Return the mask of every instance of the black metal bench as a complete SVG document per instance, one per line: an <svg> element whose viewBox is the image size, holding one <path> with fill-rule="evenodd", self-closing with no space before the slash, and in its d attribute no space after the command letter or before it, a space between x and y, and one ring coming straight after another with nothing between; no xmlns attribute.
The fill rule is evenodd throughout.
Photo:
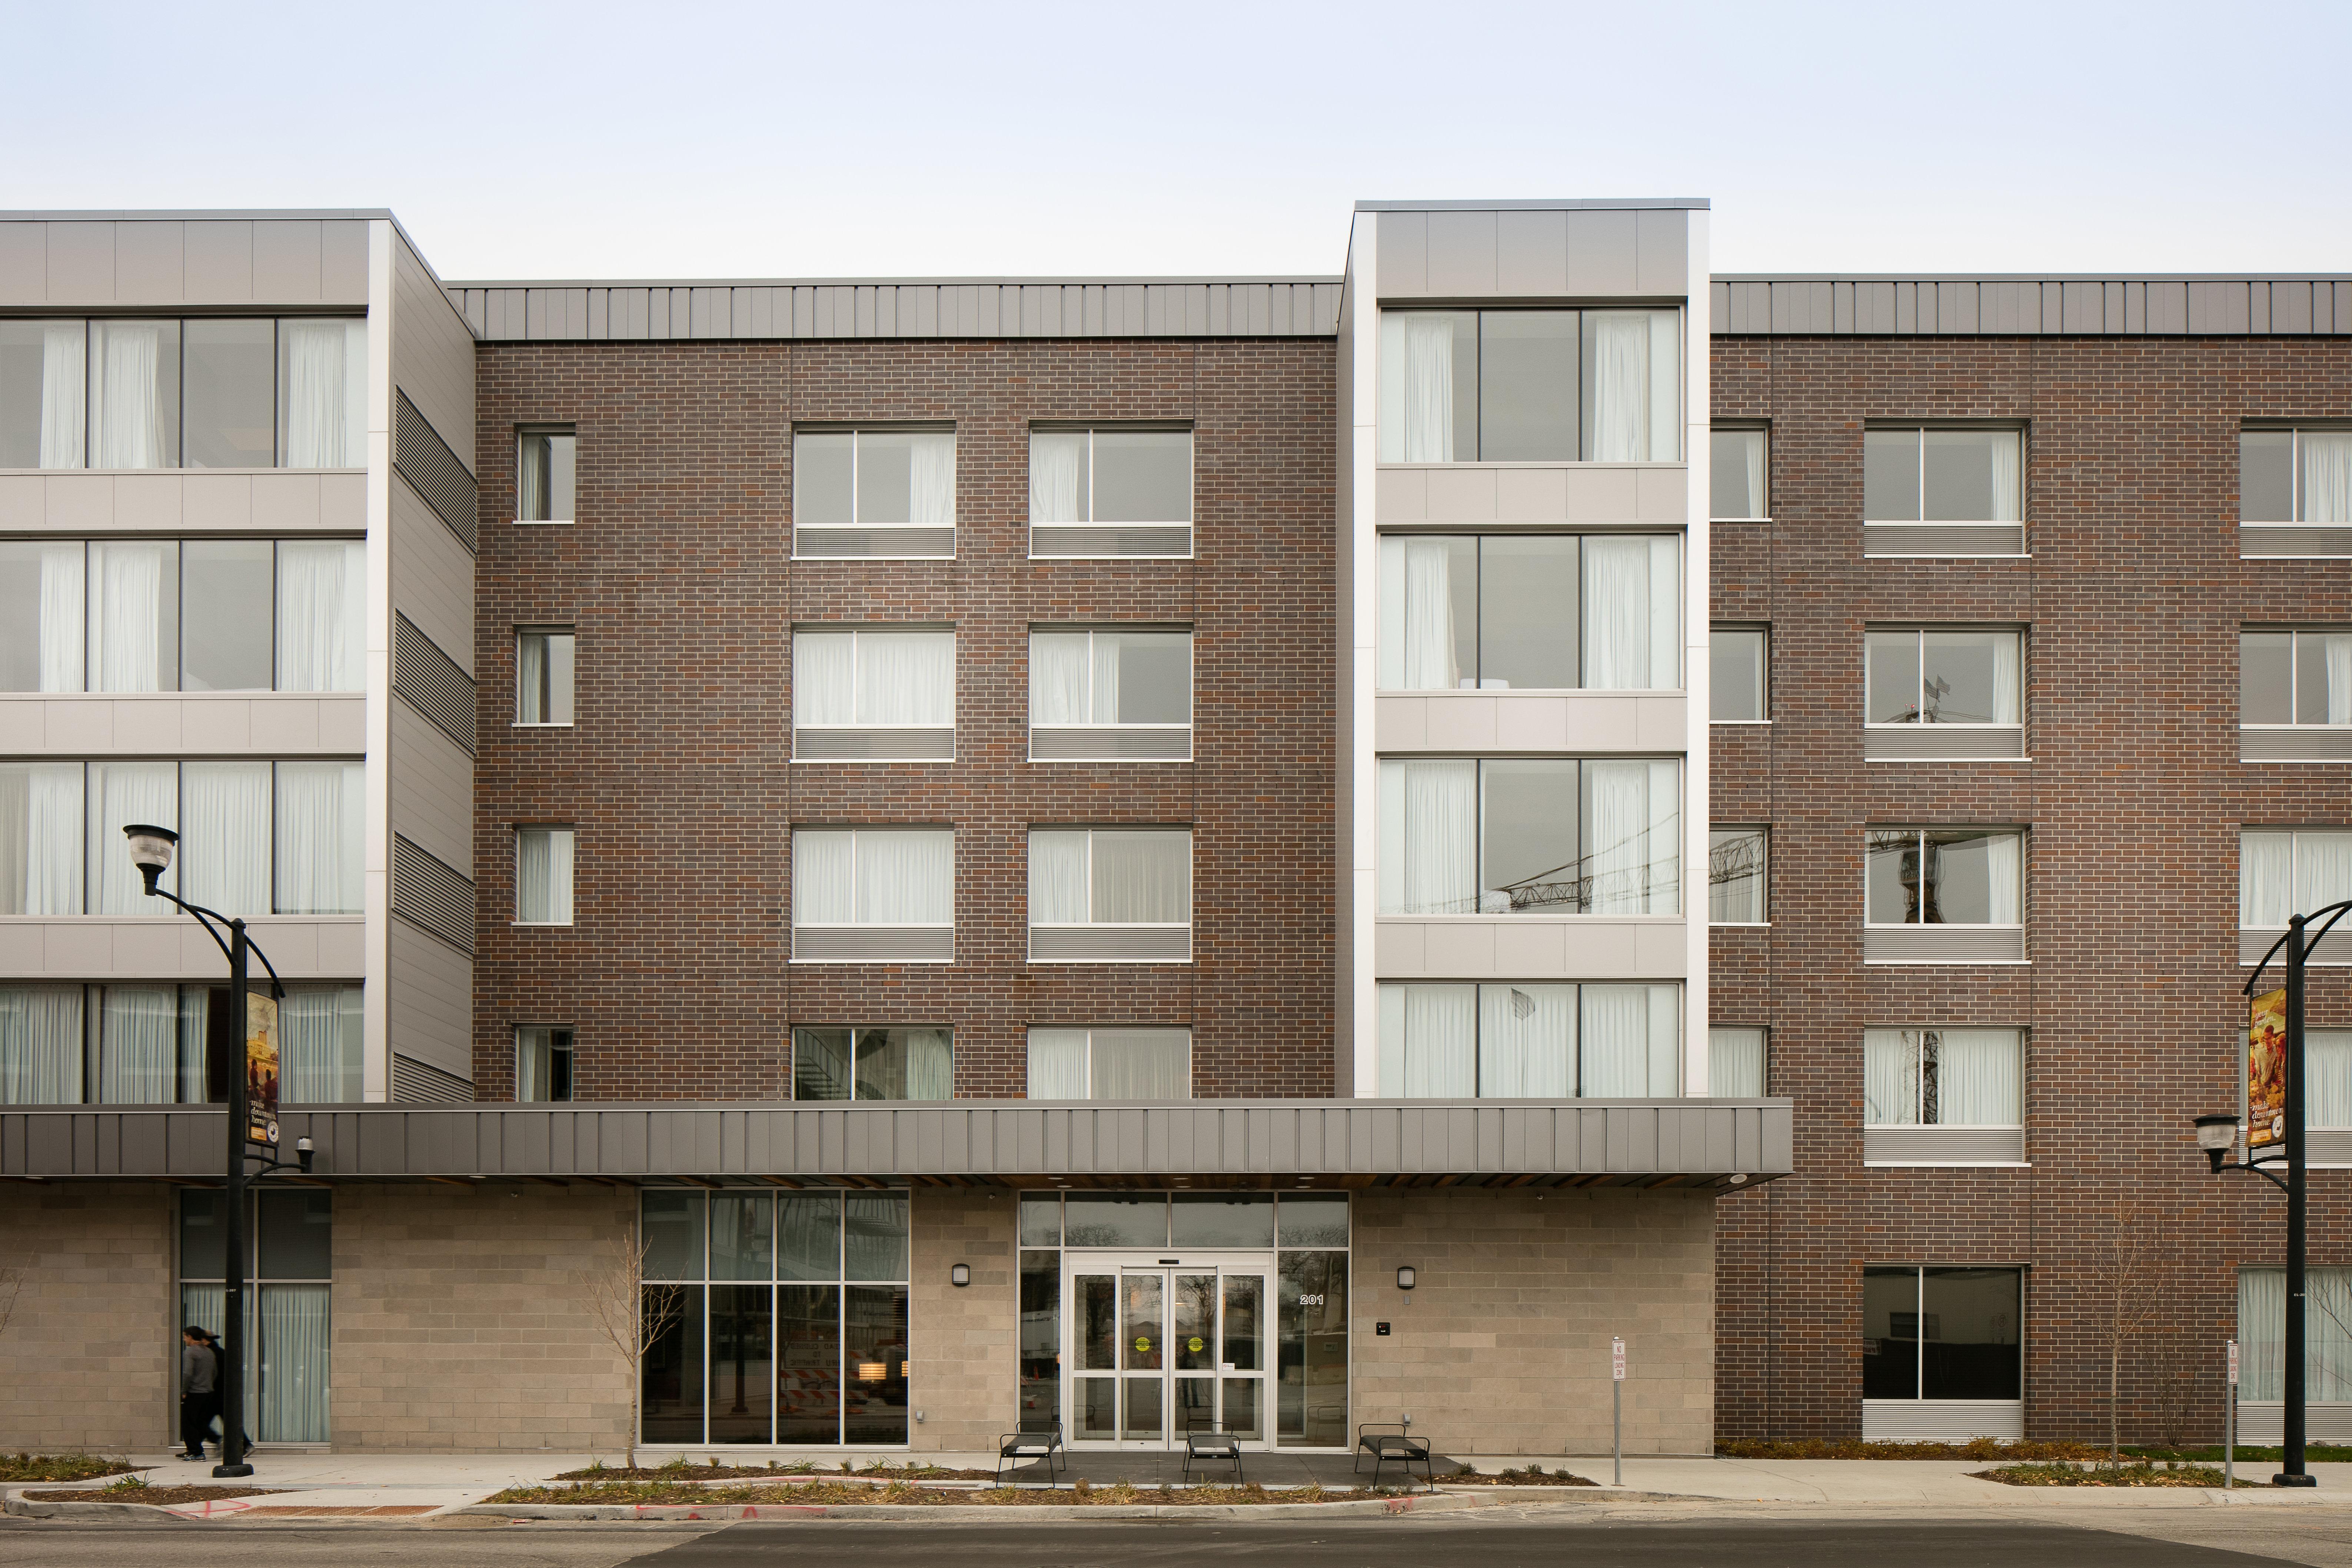
<svg viewBox="0 0 2352 1568"><path fill-rule="evenodd" d="M1412 1463L1420 1462L1424 1469L1424 1483L1433 1489L1433 1477L1429 1439L1412 1436L1402 1424L1369 1423L1360 1426L1352 1472L1360 1473L1362 1455L1370 1452L1375 1459L1372 1485L1379 1486L1381 1468L1389 1461L1403 1464L1409 1482ZM1375 1431L1375 1427L1392 1427L1393 1431Z"/></svg>
<svg viewBox="0 0 2352 1568"><path fill-rule="evenodd" d="M1244 1482L1240 1438L1236 1434L1216 1430L1212 1420L1204 1429L1189 1425L1184 1436L1186 1449L1182 1470L1182 1478L1189 1480L1191 1467L1196 1461L1231 1462L1236 1485ZM1204 1412L1199 1419L1208 1420Z"/></svg>
<svg viewBox="0 0 2352 1568"><path fill-rule="evenodd" d="M1059 1419L1044 1417L1023 1417L1015 1433L1003 1435L1000 1439L996 1480L1001 1484L1006 1461L1011 1460L1018 1467L1042 1458L1047 1463L1049 1479L1057 1477L1056 1456L1060 1456L1060 1468L1066 1469L1066 1455Z"/></svg>

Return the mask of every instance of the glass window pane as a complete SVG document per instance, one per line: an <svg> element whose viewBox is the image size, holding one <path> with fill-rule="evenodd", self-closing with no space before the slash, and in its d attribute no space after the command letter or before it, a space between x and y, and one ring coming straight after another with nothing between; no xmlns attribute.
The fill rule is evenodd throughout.
<svg viewBox="0 0 2352 1568"><path fill-rule="evenodd" d="M358 691L364 686L365 596L366 575L365 545L351 541L282 541L277 546L278 688L289 691Z"/></svg>
<svg viewBox="0 0 2352 1568"><path fill-rule="evenodd" d="M91 468L147 469L179 467L180 328L179 321L99 321L90 322L89 382Z"/></svg>
<svg viewBox="0 0 2352 1568"><path fill-rule="evenodd" d="M1182 724L1191 722L1192 635L1188 633L1097 632L1091 640L1098 701L1108 696L1113 706L1098 721L1123 724Z"/></svg>
<svg viewBox="0 0 2352 1568"><path fill-rule="evenodd" d="M793 1030L793 1099L807 1100L845 1100L852 1098L851 1030L845 1027L803 1027Z"/></svg>
<svg viewBox="0 0 2352 1568"><path fill-rule="evenodd" d="M1881 521L1917 521L1921 514L1920 480L1920 431L1916 429L1870 429L1864 431L1864 519Z"/></svg>
<svg viewBox="0 0 2352 1568"><path fill-rule="evenodd" d="M642 1194L642 1225L646 1257L642 1274L648 1279L698 1279L704 1278L704 1226L706 1207L703 1194L649 1190Z"/></svg>
<svg viewBox="0 0 2352 1568"><path fill-rule="evenodd" d="M1764 691L1766 633L1759 628L1717 628L1710 634L1710 719L1714 721L1754 721L1765 718Z"/></svg>
<svg viewBox="0 0 2352 1568"><path fill-rule="evenodd" d="M1765 475L1766 431L1759 429L1730 429L1711 432L1710 489L1712 518L1722 520L1751 520L1766 518Z"/></svg>
<svg viewBox="0 0 2352 1568"><path fill-rule="evenodd" d="M178 689L178 613L180 595L178 544L168 541L92 542L88 550L88 668L89 690L118 692L167 691Z"/></svg>
<svg viewBox="0 0 2352 1568"><path fill-rule="evenodd" d="M280 465L294 468L350 468L366 465L369 395L366 322L357 319L285 319L277 323L281 363L278 393L278 442ZM570 518L569 451L562 457L557 518Z"/></svg>
<svg viewBox="0 0 2352 1568"><path fill-rule="evenodd" d="M1380 542L1379 683L1383 689L1475 689L1478 676L1478 541L1470 537L1391 536ZM1567 613L1572 626L1575 610Z"/></svg>
<svg viewBox="0 0 2352 1568"><path fill-rule="evenodd" d="M1066 1197L1066 1235L1068 1247L1158 1248L1169 1245L1168 1195L1161 1194L1111 1194L1071 1192Z"/></svg>
<svg viewBox="0 0 2352 1568"><path fill-rule="evenodd" d="M0 541L0 691L79 691L83 689L85 545L78 542Z"/></svg>
<svg viewBox="0 0 2352 1568"><path fill-rule="evenodd" d="M197 320L185 322L184 411L185 468L268 468L275 466L275 323L268 320Z"/></svg>
<svg viewBox="0 0 2352 1568"><path fill-rule="evenodd" d="M1097 523L1190 522L1192 517L1192 437L1191 432L1096 430L1092 441L1092 520Z"/></svg>
<svg viewBox="0 0 2352 1568"><path fill-rule="evenodd" d="M1089 1098L1098 1100L1147 1101L1186 1100L1192 1098L1189 1031L1181 1029L1097 1029L1091 1032L1091 1079Z"/></svg>
<svg viewBox="0 0 2352 1568"><path fill-rule="evenodd" d="M1057 1247L1061 1245L1061 1200L1058 1194L1023 1194L1019 1200L1019 1237L1022 1245Z"/></svg>
<svg viewBox="0 0 2352 1568"><path fill-rule="evenodd" d="M295 1191L262 1191L258 1195L257 1230L258 1248L258 1278L276 1279L324 1279L331 1277L331 1193L319 1188Z"/></svg>
<svg viewBox="0 0 2352 1568"><path fill-rule="evenodd" d="M704 1439L704 1333L705 1288L699 1285L677 1286L657 1285L644 1289L646 1349L642 1368L641 1433L645 1441L657 1443L701 1443Z"/></svg>
<svg viewBox="0 0 2352 1568"><path fill-rule="evenodd" d="M2021 435L2013 430L1928 430L1923 433L1923 516L1927 521L2013 521L2021 515L2019 501Z"/></svg>
<svg viewBox="0 0 2352 1568"><path fill-rule="evenodd" d="M576 435L558 432L527 432L519 438L518 520L529 521L572 521L576 509Z"/></svg>
<svg viewBox="0 0 2352 1568"><path fill-rule="evenodd" d="M835 1285L785 1285L777 1288L777 1441L785 1444L833 1444L840 1441L841 1395L841 1288Z"/></svg>
<svg viewBox="0 0 2352 1568"><path fill-rule="evenodd" d="M1864 1399L1916 1399L1918 1395L1919 1278L1917 1268L1879 1267L1864 1269L1863 1296L1863 1391Z"/></svg>
<svg viewBox="0 0 2352 1568"><path fill-rule="evenodd" d="M1097 829L1091 835L1091 915L1094 921L1107 923L1184 923L1191 920L1191 834L1185 831L1136 831Z"/></svg>
<svg viewBox="0 0 2352 1568"><path fill-rule="evenodd" d="M862 1100L942 1100L951 1097L951 1051L949 1030L935 1028L862 1028L856 1031L856 1098Z"/></svg>
<svg viewBox="0 0 2352 1568"><path fill-rule="evenodd" d="M130 824L146 824L179 829L178 766L170 763L94 763L88 764L87 858L90 914L157 914L163 900L146 898L142 875L130 863L128 844L121 828ZM163 885L176 890L177 868L160 879Z"/></svg>
<svg viewBox="0 0 2352 1568"><path fill-rule="evenodd" d="M845 1278L851 1279L904 1281L908 1277L908 1200L904 1194L852 1194L845 1195Z"/></svg>
<svg viewBox="0 0 2352 1568"><path fill-rule="evenodd" d="M2021 670L2018 634L2006 631L1928 631L1921 638L1922 685L1925 702L1924 716L1927 722L1969 724L2008 724L2019 721Z"/></svg>
<svg viewBox="0 0 2352 1568"><path fill-rule="evenodd" d="M754 1286L715 1286L710 1292L710 1341L708 1371L710 1443L768 1443L772 1441L772 1289L764 1284Z"/></svg>
<svg viewBox="0 0 2352 1568"><path fill-rule="evenodd" d="M1766 835L1761 829L1739 829L1710 832L1709 897L1709 923L1759 923L1765 921L1766 868Z"/></svg>
<svg viewBox="0 0 2352 1568"><path fill-rule="evenodd" d="M1714 1028L1709 1031L1709 1096L1716 1098L1760 1098L1766 1093L1765 1032L1760 1029L1734 1029Z"/></svg>
<svg viewBox="0 0 2352 1568"><path fill-rule="evenodd" d="M1594 912L1666 914L1680 912L1681 850L1679 826L1679 763L1672 760L1591 761L1582 764L1585 811L1583 866L1591 879L1583 907Z"/></svg>
<svg viewBox="0 0 2352 1568"><path fill-rule="evenodd" d="M776 1239L777 1275L780 1279L837 1279L841 1278L841 1200L839 1194L822 1193L784 1193L777 1195L778 1212Z"/></svg>
<svg viewBox="0 0 2352 1568"><path fill-rule="evenodd" d="M1914 832L1871 832L1865 855L1866 921L1872 924L1916 923L1919 917L1915 896L1918 872L1919 837Z"/></svg>
<svg viewBox="0 0 2352 1568"><path fill-rule="evenodd" d="M570 632L526 632L518 638L519 723L567 725L573 721L573 682L575 636Z"/></svg>
<svg viewBox="0 0 2352 1568"><path fill-rule="evenodd" d="M1579 313L1574 311L1512 310L1482 312L1479 318L1479 460L1576 461L1578 456Z"/></svg>
<svg viewBox="0 0 2352 1568"><path fill-rule="evenodd" d="M275 795L276 835L274 863L277 909L279 913L358 913L362 900L364 812L364 763L277 763ZM544 886L551 889L545 919L567 924L571 918L571 829L541 829L551 849Z"/></svg>
<svg viewBox="0 0 2352 1568"><path fill-rule="evenodd" d="M0 763L0 915L78 915L84 912L83 765L78 763ZM135 883L131 892L146 902Z"/></svg>
<svg viewBox="0 0 2352 1568"><path fill-rule="evenodd" d="M793 521L800 525L848 524L856 521L854 510L853 437L848 432L801 433L794 435L792 483Z"/></svg>
<svg viewBox="0 0 2352 1568"><path fill-rule="evenodd" d="M272 687L276 550L268 541L187 541L183 546L183 690L267 690Z"/></svg>
<svg viewBox="0 0 2352 1568"><path fill-rule="evenodd" d="M180 1189L181 1214L179 1235L178 1278L219 1280L226 1276L225 1226L223 1216L224 1194L218 1189Z"/></svg>
<svg viewBox="0 0 2352 1568"><path fill-rule="evenodd" d="M1275 1198L1269 1194L1179 1193L1173 1198L1171 1245L1178 1247L1272 1247L1275 1243Z"/></svg>
<svg viewBox="0 0 2352 1568"><path fill-rule="evenodd" d="M80 320L0 321L0 468L79 468L85 465L87 327Z"/></svg>
<svg viewBox="0 0 2352 1568"><path fill-rule="evenodd" d="M1582 391L1583 460L1600 462L1634 462L1678 457L1676 339L1677 319L1674 312L1592 310L1582 312Z"/></svg>
<svg viewBox="0 0 2352 1568"><path fill-rule="evenodd" d="M856 437L856 521L863 525L905 525L912 520L913 457L917 437L909 431L859 431Z"/></svg>
<svg viewBox="0 0 2352 1568"><path fill-rule="evenodd" d="M1865 723L1914 723L1921 721L1920 663L1920 637L1916 631L1873 631L1865 634Z"/></svg>
<svg viewBox="0 0 2352 1568"><path fill-rule="evenodd" d="M905 1445L908 1431L908 1291L905 1286L852 1286L845 1287L843 1313L844 1443Z"/></svg>
<svg viewBox="0 0 2352 1568"><path fill-rule="evenodd" d="M271 913L270 865L271 839L271 765L267 763L190 763L182 765L182 838L175 862L181 894L230 916L246 917Z"/></svg>
<svg viewBox="0 0 2352 1568"><path fill-rule="evenodd" d="M1926 923L1970 924L2015 923L2014 895L2003 899L2004 885L2013 881L2015 835L1939 829L1928 834L1928 891L1923 917Z"/></svg>
<svg viewBox="0 0 2352 1568"><path fill-rule="evenodd" d="M1030 519L1033 523L1076 523L1089 521L1091 481L1088 460L1090 442L1087 431L1036 431L1031 437Z"/></svg>
<svg viewBox="0 0 2352 1568"><path fill-rule="evenodd" d="M101 988L99 1013L99 1103L147 1104L172 1103L177 1100L177 1009L174 987L111 985Z"/></svg>
<svg viewBox="0 0 2352 1568"><path fill-rule="evenodd" d="M1343 1251L1284 1252L1278 1254L1276 1378L1277 1444L1283 1447L1344 1447L1348 1437L1348 1372L1347 1258Z"/></svg>
<svg viewBox="0 0 2352 1568"><path fill-rule="evenodd" d="M1019 1396L1018 1423L1047 1423L1060 1416L1059 1387L1061 1364L1059 1319L1061 1279L1058 1251L1024 1251L1020 1256ZM1024 1194L1022 1210L1025 1240L1031 1208L1030 1197Z"/></svg>
<svg viewBox="0 0 2352 1568"><path fill-rule="evenodd" d="M2016 1400L2021 1392L2020 1342L2021 1271L2011 1268L1932 1268L1923 1269L1919 1321L1920 1396L1927 1399Z"/></svg>
<svg viewBox="0 0 2352 1568"><path fill-rule="evenodd" d="M2308 912L2352 897L2352 833L2331 831L2300 831L2294 834L2294 899L2297 909Z"/></svg>
<svg viewBox="0 0 2352 1568"><path fill-rule="evenodd" d="M255 1366L256 1407L251 1424L260 1441L324 1443L330 1436L328 1408L331 1289L327 1284L262 1285L257 1290L257 1352Z"/></svg>
<svg viewBox="0 0 2352 1568"><path fill-rule="evenodd" d="M1569 689L1578 685L1579 614L1577 538L1556 537L1488 537L1479 542L1476 685L1484 689Z"/></svg>
<svg viewBox="0 0 2352 1568"><path fill-rule="evenodd" d="M1379 445L1381 461L1423 463L1472 461L1477 458L1477 317L1475 312L1389 311L1382 315L1380 374Z"/></svg>
<svg viewBox="0 0 2352 1568"><path fill-rule="evenodd" d="M1586 896L1578 843L1578 763L1572 761L1495 760L1479 764L1481 796L1481 864L1478 905L1479 912L1504 913L1527 910L1572 914L1580 910Z"/></svg>
<svg viewBox="0 0 2352 1568"><path fill-rule="evenodd" d="M709 1195L709 1279L769 1280L772 1274L772 1246L773 1200L772 1194L719 1193Z"/></svg>
<svg viewBox="0 0 2352 1568"><path fill-rule="evenodd" d="M2294 521L2294 432L2284 430L2246 430L2241 436L2240 514L2242 521L2252 522L2286 522Z"/></svg>
<svg viewBox="0 0 2352 1568"><path fill-rule="evenodd" d="M0 986L0 1104L72 1104L83 1101L85 1050L84 1012L86 990L81 986Z"/></svg>
<svg viewBox="0 0 2352 1568"><path fill-rule="evenodd" d="M2295 722L2305 724L2352 724L2352 633L2305 631L2295 636Z"/></svg>
<svg viewBox="0 0 2352 1568"><path fill-rule="evenodd" d="M1343 1248L1349 1246L1349 1205L1346 1194L1296 1193L1278 1195L1279 1245L1284 1247Z"/></svg>

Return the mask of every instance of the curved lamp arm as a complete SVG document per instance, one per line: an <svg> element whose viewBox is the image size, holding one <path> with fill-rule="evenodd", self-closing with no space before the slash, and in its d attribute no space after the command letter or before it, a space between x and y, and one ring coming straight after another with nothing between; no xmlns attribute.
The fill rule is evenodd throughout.
<svg viewBox="0 0 2352 1568"><path fill-rule="evenodd" d="M2309 932L2305 953L2352 909L2352 899L2324 906L2304 918L2304 929ZM2295 933L2291 926L2273 942L2242 989L2242 994L2252 996L2269 963ZM2326 914L2329 918L2315 931L2310 931L2310 922Z"/></svg>

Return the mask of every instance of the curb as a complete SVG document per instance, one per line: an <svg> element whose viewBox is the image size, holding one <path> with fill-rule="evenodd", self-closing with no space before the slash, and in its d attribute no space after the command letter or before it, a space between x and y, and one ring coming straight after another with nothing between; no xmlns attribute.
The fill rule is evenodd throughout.
<svg viewBox="0 0 2352 1568"><path fill-rule="evenodd" d="M1300 1521L1307 1519L1356 1518L1477 1510L1543 1501L1685 1501L1677 1495L1598 1488L1486 1489L1473 1493L1446 1491L1320 1503L1161 1505L971 1505L736 1503L721 1504L477 1504L455 1512L532 1520L692 1520L711 1521L866 1519L908 1521L1034 1523L1129 1520L1255 1520ZM1582 1494L1572 1500L1557 1497L1563 1490Z"/></svg>

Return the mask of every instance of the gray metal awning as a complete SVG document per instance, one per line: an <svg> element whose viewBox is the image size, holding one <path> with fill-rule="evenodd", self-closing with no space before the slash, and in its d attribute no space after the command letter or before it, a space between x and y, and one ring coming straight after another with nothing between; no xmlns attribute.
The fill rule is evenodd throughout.
<svg viewBox="0 0 2352 1568"><path fill-rule="evenodd" d="M1769 1179L1792 1171L1792 1101L1772 1099L1540 1102L1328 1100L1148 1103L962 1101L931 1104L401 1105L287 1110L280 1118L284 1146L312 1138L319 1180L369 1182L487 1178L708 1184L1160 1185L1593 1184L1717 1187ZM0 1110L0 1177L203 1181L220 1178L225 1158L222 1111L193 1107L66 1107Z"/></svg>

